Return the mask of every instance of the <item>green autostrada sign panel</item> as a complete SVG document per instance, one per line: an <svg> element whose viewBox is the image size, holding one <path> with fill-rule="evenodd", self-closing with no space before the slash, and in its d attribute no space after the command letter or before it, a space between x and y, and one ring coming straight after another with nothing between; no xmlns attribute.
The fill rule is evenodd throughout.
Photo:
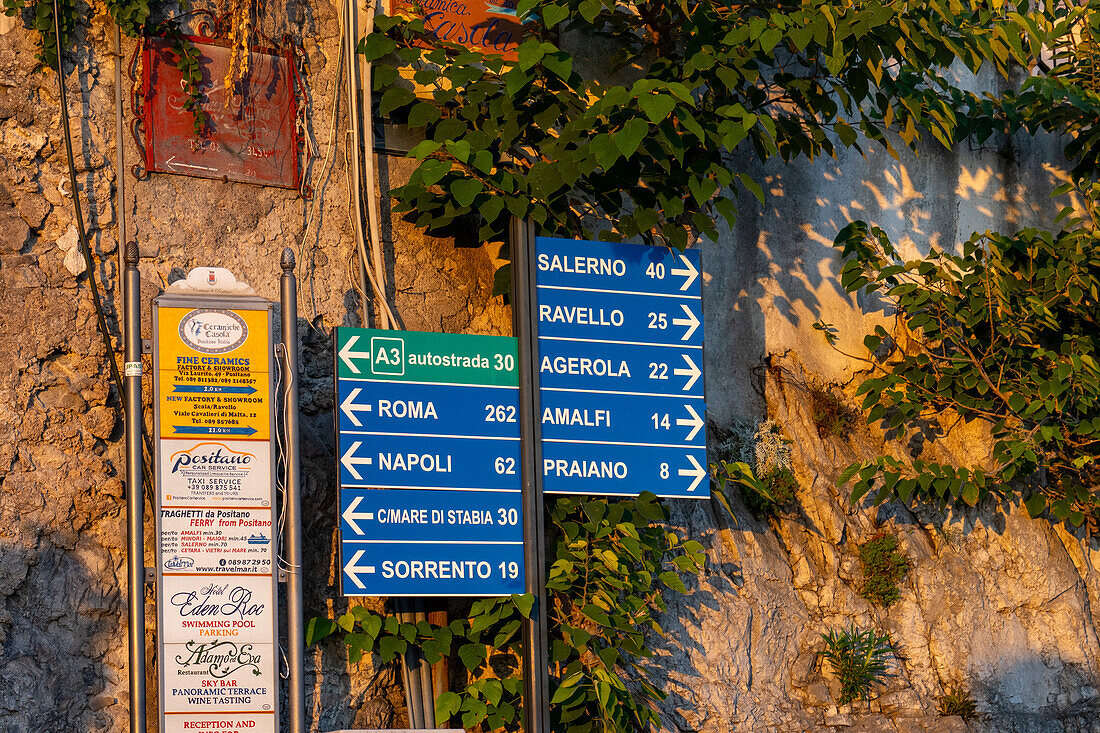
<svg viewBox="0 0 1100 733"><path fill-rule="evenodd" d="M371 379L404 382L497 386L518 386L517 339L506 337L347 328L338 328L335 332L339 379Z"/></svg>

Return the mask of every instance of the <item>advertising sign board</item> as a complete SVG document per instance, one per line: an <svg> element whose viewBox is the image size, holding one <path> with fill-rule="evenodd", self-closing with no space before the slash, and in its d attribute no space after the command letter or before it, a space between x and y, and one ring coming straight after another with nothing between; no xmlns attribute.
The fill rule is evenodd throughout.
<svg viewBox="0 0 1100 733"><path fill-rule="evenodd" d="M272 348L272 303L252 296L170 291L154 300L154 386L156 438L157 569L161 731L211 730L266 733L278 730L278 708L274 488Z"/></svg>

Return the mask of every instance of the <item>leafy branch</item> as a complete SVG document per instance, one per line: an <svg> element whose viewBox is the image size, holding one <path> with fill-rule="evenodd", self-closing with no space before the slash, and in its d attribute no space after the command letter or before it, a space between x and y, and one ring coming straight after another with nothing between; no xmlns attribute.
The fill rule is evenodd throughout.
<svg viewBox="0 0 1100 733"><path fill-rule="evenodd" d="M886 456L847 467L840 482L856 479L853 502L874 490L876 503L895 497L907 502L918 497L942 503L960 500L973 506L987 497L1019 498L1033 517L1048 509L1053 518L1096 532L1100 515L1100 368L1096 359L1100 340L1096 309L1100 300L1100 256L1093 244L1097 236L1092 215L1100 200L1100 188L1094 183L1079 190L1087 216L1070 219L1056 233L1027 228L1009 236L991 232L973 235L957 256L933 250L927 257L906 262L881 229L862 222L850 223L836 238L846 260L840 280L847 291L878 292L898 314L894 335L879 325L863 342L872 354L886 342L892 350L857 387L869 423L881 422L886 429L903 429L919 421L954 415L966 422L981 421L993 438L991 459L986 465L962 466Z"/></svg>
<svg viewBox="0 0 1100 733"><path fill-rule="evenodd" d="M700 572L705 558L701 544L683 540L664 525L669 515L654 495L646 493L636 499L612 500L561 497L553 500L548 512L551 531L548 575L552 729L575 733L640 730L659 723L654 706L664 695L645 679L644 660L652 656L649 640L652 634L663 634L656 616L665 609L664 595L670 591L687 592L680 574ZM522 654L521 623L532 611L533 597L522 595L473 602L468 615L441 626L423 622L414 626L356 605L336 620L312 618L307 625L307 643L312 644L340 631L353 663L369 652L379 664L391 662L411 647L418 648L430 664L455 654L469 673L462 689L438 691L435 713L438 721L457 719L467 730L519 730L521 679L515 675Z"/></svg>

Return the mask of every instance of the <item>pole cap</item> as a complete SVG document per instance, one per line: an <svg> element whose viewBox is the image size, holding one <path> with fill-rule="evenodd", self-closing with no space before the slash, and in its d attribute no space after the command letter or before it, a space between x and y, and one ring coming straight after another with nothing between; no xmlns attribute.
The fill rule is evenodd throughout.
<svg viewBox="0 0 1100 733"><path fill-rule="evenodd" d="M285 247L282 252L281 261L281 266L284 272L290 273L295 267L296 261L293 249L289 247Z"/></svg>
<svg viewBox="0 0 1100 733"><path fill-rule="evenodd" d="M125 243L124 252L124 261L126 266L137 266L139 259L139 248L137 243L133 241Z"/></svg>

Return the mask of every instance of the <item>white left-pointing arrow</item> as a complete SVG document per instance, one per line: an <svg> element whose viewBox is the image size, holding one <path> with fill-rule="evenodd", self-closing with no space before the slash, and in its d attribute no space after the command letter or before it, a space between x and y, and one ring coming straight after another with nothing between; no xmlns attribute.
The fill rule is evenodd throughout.
<svg viewBox="0 0 1100 733"><path fill-rule="evenodd" d="M373 520L374 516L372 512L355 512L364 497L357 495L345 510L342 515L343 518L357 535L363 535L365 534L360 528L357 522L359 520L368 521Z"/></svg>
<svg viewBox="0 0 1100 733"><path fill-rule="evenodd" d="M365 553L365 550L358 550L344 567L344 572L360 590L365 590L366 587L359 578L360 573L371 574L376 573L376 567L372 565L362 566L358 566L357 563Z"/></svg>
<svg viewBox="0 0 1100 733"><path fill-rule="evenodd" d="M672 268L670 271L672 275L683 276L687 277L678 290L684 291L698 278L698 271L684 255L677 255L686 266L686 269L678 268Z"/></svg>
<svg viewBox="0 0 1100 733"><path fill-rule="evenodd" d="M671 322L675 325L687 326L688 329L680 340L688 340L700 324L700 322L689 307L681 303L680 306L688 318L673 318Z"/></svg>
<svg viewBox="0 0 1100 733"><path fill-rule="evenodd" d="M706 470L697 462L693 455L687 453L686 458L692 465L692 469L678 469L678 476L692 476L694 479L686 491L691 492L695 490L699 484L707 474Z"/></svg>
<svg viewBox="0 0 1100 733"><path fill-rule="evenodd" d="M356 412L371 412L371 406L369 403L365 405L356 404L355 400L362 390L361 388L354 388L342 402L340 408L347 416L352 423L357 427L362 427L362 424L354 413Z"/></svg>
<svg viewBox="0 0 1100 733"><path fill-rule="evenodd" d="M175 157L174 155L164 163L166 166L173 170L180 168L186 168L211 172L217 172L216 168L179 162L175 162Z"/></svg>
<svg viewBox="0 0 1100 733"><path fill-rule="evenodd" d="M359 440L352 443L346 452L341 456L341 464L358 480L362 480L362 477L356 468L357 465L371 465L372 459L368 457L359 457L355 455L357 450L363 444Z"/></svg>
<svg viewBox="0 0 1100 733"><path fill-rule="evenodd" d="M354 374L360 374L360 370L352 359L365 358L369 358L371 353L365 352L357 352L352 350L359 338L358 334L350 337L344 346L339 352L339 356Z"/></svg>
<svg viewBox="0 0 1100 733"><path fill-rule="evenodd" d="M684 407L690 415L689 419L680 418L675 421L678 426L693 426L685 440L691 441L703 426L704 422L701 418L691 406L685 404Z"/></svg>

